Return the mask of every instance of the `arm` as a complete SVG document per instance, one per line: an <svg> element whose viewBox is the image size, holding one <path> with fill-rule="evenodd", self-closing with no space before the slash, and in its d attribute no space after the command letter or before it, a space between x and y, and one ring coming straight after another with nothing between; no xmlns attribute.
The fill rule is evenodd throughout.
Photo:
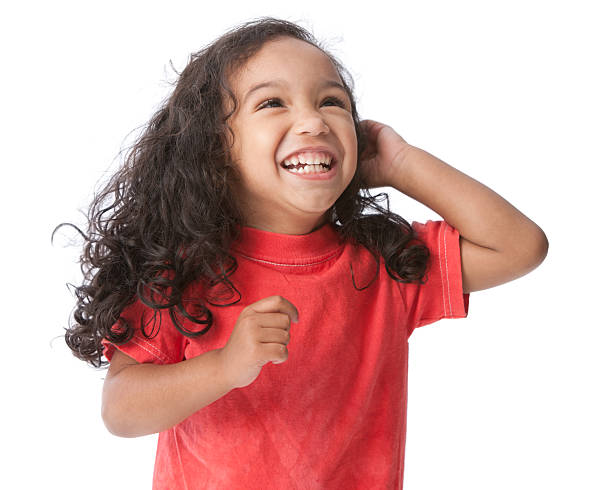
<svg viewBox="0 0 612 490"><path fill-rule="evenodd" d="M123 437L136 437L161 432L177 424L198 410L212 403L232 390L222 374L219 356L220 349L216 349L179 363L164 365L138 362L117 349L114 353L104 384L102 399L102 418L109 431L115 435Z"/></svg>
<svg viewBox="0 0 612 490"><path fill-rule="evenodd" d="M491 189L421 149L408 145L398 156L391 184L394 188L426 205L441 216L461 234L460 241L464 293L486 289L508 282L526 274L538 266L545 258L548 248L548 241L543 231L532 221Z"/></svg>
<svg viewBox="0 0 612 490"><path fill-rule="evenodd" d="M104 383L102 399L102 417L108 430L115 435L126 437L135 437L159 432L169 429L194 413L224 396L235 388L246 387L256 380L263 367L269 362L280 364L288 359L287 345L290 338L290 323L298 321L298 312L295 306L283 297L276 295L262 299L244 307L225 346L177 363L160 365L149 363L139 363L116 348Z"/></svg>
<svg viewBox="0 0 612 490"><path fill-rule="evenodd" d="M548 241L543 231L533 222L500 196L487 187L423 150L410 145L389 126L370 120L363 120L362 124L367 140L367 147L363 154L362 171L365 183L369 187L390 186L425 205L440 215L448 223L459 231L461 254L463 287L464 293L490 288L518 278L536 268L545 259L548 249Z"/></svg>

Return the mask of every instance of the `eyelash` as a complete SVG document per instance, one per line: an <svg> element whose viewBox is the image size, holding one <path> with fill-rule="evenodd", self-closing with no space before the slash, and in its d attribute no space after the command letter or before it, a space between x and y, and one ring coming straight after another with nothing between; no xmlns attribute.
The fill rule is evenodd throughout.
<svg viewBox="0 0 612 490"><path fill-rule="evenodd" d="M333 96L330 96L325 98L324 102L330 100L335 103L340 107L346 109L346 104L342 100L337 97ZM258 109L263 108L269 103L274 102L280 102L280 99L276 98L271 98L266 100L261 104L259 105Z"/></svg>

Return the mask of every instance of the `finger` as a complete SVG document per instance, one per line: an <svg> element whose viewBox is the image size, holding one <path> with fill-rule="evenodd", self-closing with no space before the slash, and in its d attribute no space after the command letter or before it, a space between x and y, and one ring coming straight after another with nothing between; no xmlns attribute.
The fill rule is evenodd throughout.
<svg viewBox="0 0 612 490"><path fill-rule="evenodd" d="M273 328L269 328L265 329L261 329L257 338L257 342L266 344L269 343L276 343L284 345L288 345L290 338L290 333L286 330L279 329Z"/></svg>
<svg viewBox="0 0 612 490"><path fill-rule="evenodd" d="M364 130L365 128L368 132L373 130L379 126L382 126L382 123L379 122L374 120L368 119L362 120L362 122L364 126Z"/></svg>
<svg viewBox="0 0 612 490"><path fill-rule="evenodd" d="M289 331L290 329L291 318L285 313L258 313L256 322L259 327L266 328L281 329Z"/></svg>
<svg viewBox="0 0 612 490"><path fill-rule="evenodd" d="M266 297L250 305L252 310L259 313L271 313L275 312L288 314L287 315L291 318L294 323L298 323L299 316L297 308L285 298L276 294L275 296Z"/></svg>

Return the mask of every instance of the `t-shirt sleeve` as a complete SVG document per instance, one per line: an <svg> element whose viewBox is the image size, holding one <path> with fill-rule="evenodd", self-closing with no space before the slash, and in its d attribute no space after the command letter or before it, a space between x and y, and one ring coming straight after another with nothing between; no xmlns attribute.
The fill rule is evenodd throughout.
<svg viewBox="0 0 612 490"><path fill-rule="evenodd" d="M122 318L126 320L134 330L134 335L129 341L123 344L113 344L106 339L102 339L103 349L103 355L110 361L117 348L140 363L171 364L184 360L184 355L187 339L175 326L169 316L167 309L157 311L143 304L140 300L136 299L133 303L127 306L121 314ZM116 322L110 329L118 329L120 323ZM141 329L141 321L144 327L147 336L144 335Z"/></svg>
<svg viewBox="0 0 612 490"><path fill-rule="evenodd" d="M469 301L469 293L463 293L459 232L445 221L435 221L429 220L425 224L417 222L411 224L418 237L426 244L430 253L430 262L424 279L425 284L410 285L406 292L411 291L415 295L407 299L413 303L407 305L410 313L409 335L416 328L432 323L445 318L464 318L468 315Z"/></svg>

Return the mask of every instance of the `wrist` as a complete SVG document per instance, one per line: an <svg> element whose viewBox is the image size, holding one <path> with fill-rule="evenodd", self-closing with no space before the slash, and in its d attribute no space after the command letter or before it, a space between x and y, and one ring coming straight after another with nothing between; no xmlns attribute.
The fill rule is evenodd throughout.
<svg viewBox="0 0 612 490"><path fill-rule="evenodd" d="M227 392L232 391L235 387L231 381L228 375L229 372L226 365L223 348L213 349L214 354L216 358L217 374L219 382L223 390Z"/></svg>
<svg viewBox="0 0 612 490"><path fill-rule="evenodd" d="M396 154L392 159L389 166L389 171L387 177L388 186L400 191L400 187L404 187L404 182L406 179L406 175L410 170L411 164L414 160L415 152L420 150L418 148L406 143Z"/></svg>

